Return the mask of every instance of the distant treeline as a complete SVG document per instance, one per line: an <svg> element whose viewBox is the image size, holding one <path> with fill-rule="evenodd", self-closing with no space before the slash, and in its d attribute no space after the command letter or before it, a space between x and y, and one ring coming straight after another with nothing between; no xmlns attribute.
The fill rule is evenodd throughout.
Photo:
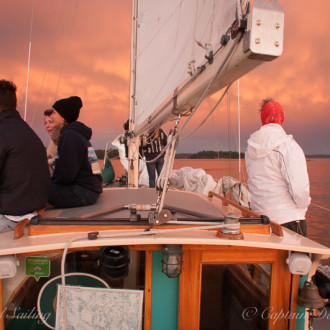
<svg viewBox="0 0 330 330"><path fill-rule="evenodd" d="M200 151L202 152L192 153L184 153L176 154L176 159L215 159L219 158L226 159L238 159L238 152L232 151ZM306 158L330 158L330 155L319 154L317 155L306 155ZM245 155L242 151L241 155L241 159L245 159Z"/></svg>
<svg viewBox="0 0 330 330"><path fill-rule="evenodd" d="M216 159L220 158L229 159L238 159L238 152L232 151L199 151L201 152L193 153L182 153L176 154L176 159ZM108 152L108 158L114 158L119 157L119 154L117 149L113 149L109 151ZM104 159L104 153L105 151L101 149L97 149L99 150L95 150L97 158L100 159ZM241 153L241 157L243 160L244 156L244 153Z"/></svg>
<svg viewBox="0 0 330 330"><path fill-rule="evenodd" d="M176 159L232 159L238 159L239 153L235 151L199 151L201 152L193 153L182 153L176 154ZM119 157L119 154L117 149L113 149L109 151L108 152L108 157L111 158L115 158ZM330 158L330 155L306 155L306 158ZM103 159L104 157L104 150L99 149L95 151L98 159ZM244 159L244 154L242 151L241 155L241 159Z"/></svg>
<svg viewBox="0 0 330 330"><path fill-rule="evenodd" d="M196 153L186 154L177 154L176 157L178 159L238 159L239 157L239 153L235 151L200 151ZM244 153L241 153L241 157L243 160L244 156Z"/></svg>
<svg viewBox="0 0 330 330"><path fill-rule="evenodd" d="M330 158L330 155L318 154L320 155L306 155L306 158Z"/></svg>

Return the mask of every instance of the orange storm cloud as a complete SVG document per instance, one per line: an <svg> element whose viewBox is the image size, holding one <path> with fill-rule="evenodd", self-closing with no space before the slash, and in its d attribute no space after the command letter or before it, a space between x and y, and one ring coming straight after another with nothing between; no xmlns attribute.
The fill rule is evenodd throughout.
<svg viewBox="0 0 330 330"><path fill-rule="evenodd" d="M23 1L17 0L2 0L0 4L0 78L14 81L18 87L19 111L23 114L26 94L29 44L31 39L31 51L28 93L27 121L47 144L47 136L44 131L42 113L53 104L56 99L76 95L81 97L84 105L81 111L80 120L92 127L94 132L93 143L99 148L104 147L106 142L122 132L122 125L127 120L129 111L129 76L131 20L131 0L96 0L92 2L87 0L52 1L48 0ZM278 59L263 64L252 72L241 78L239 84L241 136L243 146L251 133L259 127L260 121L257 109L262 98L271 97L282 103L285 112L285 122L283 126L289 134L293 134L306 153L319 153L330 154L329 77L329 63L330 53L328 44L327 23L330 6L327 0L312 1L302 0L280 1L285 13L284 46L283 55ZM179 151L191 151L236 148L238 119L237 114L237 83L234 83L229 94L204 126L192 135L190 139L184 139L180 142ZM219 92L203 105L187 130L187 135L197 125L215 103L220 94Z"/></svg>

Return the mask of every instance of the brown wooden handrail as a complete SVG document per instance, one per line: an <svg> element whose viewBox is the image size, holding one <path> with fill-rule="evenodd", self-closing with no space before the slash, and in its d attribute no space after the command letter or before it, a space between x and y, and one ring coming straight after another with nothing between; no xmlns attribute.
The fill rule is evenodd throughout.
<svg viewBox="0 0 330 330"><path fill-rule="evenodd" d="M208 194L208 198L216 197L223 201L224 203L228 205L229 204L233 206L241 211L243 216L246 217L261 217L261 215L257 213L250 210L234 201L231 200L212 191L211 190ZM270 220L270 222L271 228L273 233L278 236L283 237L283 232L282 227L278 224Z"/></svg>
<svg viewBox="0 0 330 330"><path fill-rule="evenodd" d="M78 216L78 218L85 219L100 216L106 214L115 212L120 211L126 208L128 208L123 204L118 206L117 206L102 210L85 214Z"/></svg>

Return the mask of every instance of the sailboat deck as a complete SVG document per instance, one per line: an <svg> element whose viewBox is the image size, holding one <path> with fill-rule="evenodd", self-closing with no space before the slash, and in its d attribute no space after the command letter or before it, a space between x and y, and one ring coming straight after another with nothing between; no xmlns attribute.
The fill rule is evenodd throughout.
<svg viewBox="0 0 330 330"><path fill-rule="evenodd" d="M145 188L134 189L122 188L106 188L96 204L88 206L76 208L58 209L50 209L45 212L45 217L49 218L53 217L60 218L78 217L83 215L118 206L118 205L141 204L156 204L157 196L155 189ZM224 217L224 212L214 203L209 203L207 196L186 192L179 190L169 190L166 196L165 205L169 205L178 208L190 210L193 212L205 213L205 216L214 217ZM125 212L121 211L111 213L111 218L125 218L129 217L129 212L127 209ZM142 211L141 217L147 216L148 211ZM105 218L109 217L108 213L101 216L101 217Z"/></svg>
<svg viewBox="0 0 330 330"><path fill-rule="evenodd" d="M166 225L154 227L149 231L144 230L149 226L129 223L126 227L108 224L104 225L95 225L92 220L87 219L89 223L84 226L79 226L74 224L48 225L29 225L29 231L37 231L35 236L28 235L26 227L24 236L19 239L13 239L13 232L0 233L0 255L29 253L62 250L68 241L77 238L77 240L71 243L70 248L84 248L114 245L139 245L148 246L152 249L163 244L186 244L214 246L235 246L285 250L320 254L326 257L330 256L330 249L283 228L283 238L269 232L269 225L242 225L241 229L245 238L237 240L216 237L216 230L209 230L195 229L191 226L184 226ZM111 188L106 190L96 205L73 209L55 209L46 211L45 216L50 222L58 220L70 222L70 217L79 216L100 210L132 201L136 203L153 203L156 199L155 190L147 188L143 189ZM228 209L221 211L223 207L221 200L210 199L206 196L189 192L177 191L169 191L165 204L202 213L211 217L222 217L226 211L232 211ZM113 212L108 220L106 214L101 217L110 222L121 217L128 218L129 210L124 210L120 212ZM99 237L94 240L88 239L88 232L99 231ZM253 233L250 228L257 228L266 227L268 232ZM142 218L147 215L148 211L142 211Z"/></svg>
<svg viewBox="0 0 330 330"><path fill-rule="evenodd" d="M150 212L150 207L156 203L157 197L155 189L144 188L140 189L116 188L107 188L103 193L96 204L84 207L77 208L57 209L48 209L45 213L43 217L31 222L29 229L29 236L42 235L52 233L61 233L82 231L83 232L89 231L128 229L145 229L150 227L148 216ZM169 190L165 200L164 209L171 210L172 217L171 221L161 226L155 226L152 228L163 229L202 225L223 222L226 215L231 214L242 216L242 211L231 205L226 205L220 200L216 198L210 198L204 195L178 190ZM252 218L246 218L244 224L240 224L242 232L249 232L261 234L270 234L270 225L267 223L262 223L260 219ZM136 207L143 210L136 211L137 217L131 210Z"/></svg>

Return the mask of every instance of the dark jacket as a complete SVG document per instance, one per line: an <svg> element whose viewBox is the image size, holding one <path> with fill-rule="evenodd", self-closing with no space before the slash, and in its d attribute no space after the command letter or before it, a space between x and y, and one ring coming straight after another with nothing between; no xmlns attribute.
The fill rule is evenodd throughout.
<svg viewBox="0 0 330 330"><path fill-rule="evenodd" d="M156 139L155 137L155 133L153 132L147 136L148 141L145 148L144 153L145 156L147 161L153 160L153 159L157 157L167 144L167 136L163 130L159 128L159 135ZM161 156L163 157L166 155L164 154Z"/></svg>
<svg viewBox="0 0 330 330"><path fill-rule="evenodd" d="M102 178L96 155L94 149L89 141L92 135L92 130L80 122L76 121L68 124L63 130L59 140L55 162L54 172L52 178L52 183L67 185L78 185L99 193L102 193Z"/></svg>
<svg viewBox="0 0 330 330"><path fill-rule="evenodd" d="M47 201L50 177L47 162L46 149L37 135L20 116L17 110L8 110L0 112L0 214L11 215L23 215L45 207Z"/></svg>

